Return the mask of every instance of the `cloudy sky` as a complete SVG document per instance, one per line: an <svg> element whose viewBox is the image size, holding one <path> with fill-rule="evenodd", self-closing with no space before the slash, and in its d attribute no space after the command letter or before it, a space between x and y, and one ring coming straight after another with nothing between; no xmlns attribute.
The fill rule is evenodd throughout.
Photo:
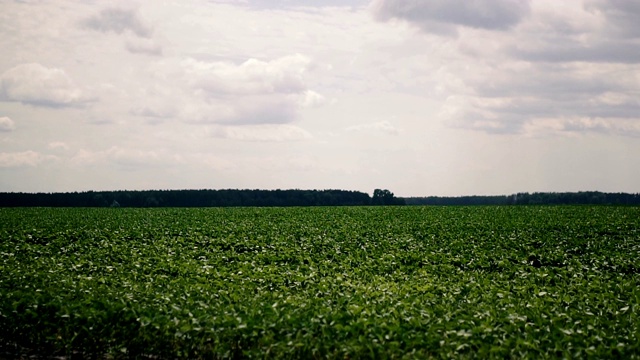
<svg viewBox="0 0 640 360"><path fill-rule="evenodd" d="M136 1L0 0L0 191L71 191L127 189L276 188L372 190L384 187L401 196L491 194L508 194L524 191L575 191L640 192L640 21L640 2L633 0L250 0Z"/></svg>

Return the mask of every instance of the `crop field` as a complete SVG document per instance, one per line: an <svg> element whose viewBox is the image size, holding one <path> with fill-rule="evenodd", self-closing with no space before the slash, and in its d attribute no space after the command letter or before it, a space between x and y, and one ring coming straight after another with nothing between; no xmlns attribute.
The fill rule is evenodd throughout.
<svg viewBox="0 0 640 360"><path fill-rule="evenodd" d="M636 207L350 207L170 209L44 208L0 209L0 358L59 356L63 357L152 358L474 358L640 358L640 208Z"/></svg>

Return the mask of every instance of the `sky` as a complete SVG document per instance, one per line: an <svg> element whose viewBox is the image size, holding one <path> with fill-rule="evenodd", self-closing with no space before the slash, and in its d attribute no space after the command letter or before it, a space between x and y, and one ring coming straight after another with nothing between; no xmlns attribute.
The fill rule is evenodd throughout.
<svg viewBox="0 0 640 360"><path fill-rule="evenodd" d="M489 195L544 191L640 192L640 21L640 2L633 0L236 0L136 1L0 0L0 192L56 192L102 190L192 189L344 189L372 193L375 188L389 189L398 196L432 196Z"/></svg>

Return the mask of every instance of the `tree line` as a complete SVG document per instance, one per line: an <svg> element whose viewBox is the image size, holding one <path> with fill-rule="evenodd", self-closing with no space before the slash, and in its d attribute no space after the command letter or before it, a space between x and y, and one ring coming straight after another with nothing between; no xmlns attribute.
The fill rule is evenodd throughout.
<svg viewBox="0 0 640 360"><path fill-rule="evenodd" d="M393 193L388 190L375 189L373 197L366 193L357 191L336 190L247 190L225 189L227 190L150 190L136 191L132 190L112 191L98 191L55 193L0 193L0 206L5 207L224 207L247 206L263 207L270 206L352 206L375 205L399 205L404 204L403 200L395 197Z"/></svg>
<svg viewBox="0 0 640 360"><path fill-rule="evenodd" d="M426 197L410 197L404 198L406 205L636 205L640 205L640 194L624 193L607 193L595 191L588 191L584 192L551 192L519 193L510 195L490 196L477 196L441 197L434 196Z"/></svg>
<svg viewBox="0 0 640 360"><path fill-rule="evenodd" d="M250 190L225 189L227 190L143 190L99 191L52 193L0 193L0 207L185 207L225 207L248 206L262 207L273 206L358 206L381 205L455 205L459 206L480 205L631 205L640 206L640 194L622 193L607 193L594 191L584 192L551 192L519 193L510 195L442 197L437 196L421 197L396 197L391 191L384 189L375 189L372 196L364 192L341 190Z"/></svg>

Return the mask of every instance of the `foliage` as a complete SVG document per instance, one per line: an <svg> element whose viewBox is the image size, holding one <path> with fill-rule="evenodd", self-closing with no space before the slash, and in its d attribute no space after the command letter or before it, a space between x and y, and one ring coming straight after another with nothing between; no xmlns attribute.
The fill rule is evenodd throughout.
<svg viewBox="0 0 640 360"><path fill-rule="evenodd" d="M362 192L341 190L249 190L227 189L225 190L175 190L113 191L58 193L0 193L0 206L7 207L123 207L225 207L252 206L256 207L277 206L341 206L370 205L371 197L367 194Z"/></svg>
<svg viewBox="0 0 640 360"><path fill-rule="evenodd" d="M396 198L394 194L390 191L386 189L382 190L383 189L375 189L373 195L371 202L372 205L405 205L405 201L400 198Z"/></svg>
<svg viewBox="0 0 640 360"><path fill-rule="evenodd" d="M640 253L640 208L629 207L378 207L163 209L54 209L40 208L0 209L0 357L27 357L32 355L182 358L452 358L539 358L552 357L637 358L640 353L640 278L638 260Z"/></svg>
<svg viewBox="0 0 640 360"><path fill-rule="evenodd" d="M481 196L439 197L435 196L425 197L409 197L404 199L407 205L506 205L632 205L636 206L640 205L640 194L620 193L606 193L594 191L588 191L584 192L567 192L559 193L551 192L519 193L511 195L489 196Z"/></svg>

